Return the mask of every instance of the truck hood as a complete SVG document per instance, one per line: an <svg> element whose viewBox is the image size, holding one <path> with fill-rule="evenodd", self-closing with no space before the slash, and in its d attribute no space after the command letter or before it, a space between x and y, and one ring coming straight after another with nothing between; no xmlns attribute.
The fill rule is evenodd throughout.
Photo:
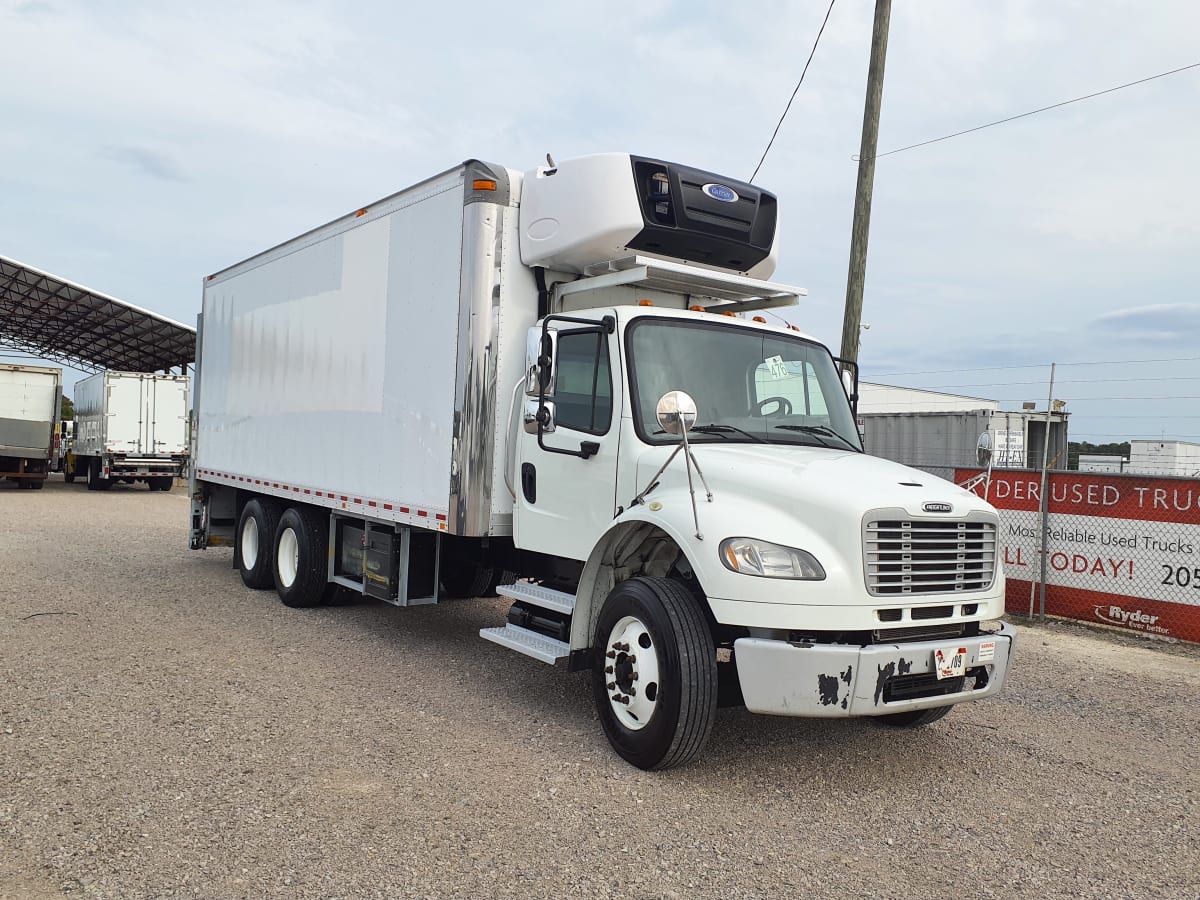
<svg viewBox="0 0 1200 900"><path fill-rule="evenodd" d="M955 519L974 511L990 511L992 507L976 495L942 478L884 459L850 451L797 445L715 444L693 445L693 452L715 497L711 509L729 516L734 505L746 503L778 510L810 523L853 522L856 527L868 509L902 509L913 518L944 517ZM645 486L669 453L669 448L647 449L637 464L639 489ZM681 453L661 478L661 486L651 495L688 489ZM930 512L925 505L931 503L950 504L949 512ZM707 508L698 478L695 484L698 500Z"/></svg>

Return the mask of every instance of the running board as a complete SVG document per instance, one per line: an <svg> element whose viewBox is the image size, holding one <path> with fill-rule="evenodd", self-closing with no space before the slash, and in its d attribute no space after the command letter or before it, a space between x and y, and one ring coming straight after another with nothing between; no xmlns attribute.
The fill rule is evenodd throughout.
<svg viewBox="0 0 1200 900"><path fill-rule="evenodd" d="M480 629L480 636L484 639L516 651L553 666L559 659L566 659L570 654L570 648L568 643L554 639L525 628L510 624L503 626Z"/></svg>
<svg viewBox="0 0 1200 900"><path fill-rule="evenodd" d="M572 615L576 599L575 595L545 587L524 582L519 582L509 585L502 585L497 588L497 593L501 596L556 612L568 617Z"/></svg>

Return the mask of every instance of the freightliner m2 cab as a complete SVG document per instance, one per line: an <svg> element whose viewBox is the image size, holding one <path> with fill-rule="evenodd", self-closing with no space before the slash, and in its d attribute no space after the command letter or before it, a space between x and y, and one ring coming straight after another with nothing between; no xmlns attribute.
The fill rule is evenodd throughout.
<svg viewBox="0 0 1200 900"><path fill-rule="evenodd" d="M855 425L856 370L793 326L768 323L757 311L794 304L804 291L774 282L777 198L755 186L654 159L603 153L523 173L474 160L207 278L199 332L191 546L230 545L245 585L274 589L289 606L311 606L347 589L402 607L497 593L511 601L505 623L483 629L481 637L542 662L589 673L604 733L618 754L643 769L667 768L697 757L721 705L740 704L762 714L821 717L867 716L892 726L919 726L1002 689L1014 635L1003 621L1004 581L997 556L997 514L977 496L929 474L864 454Z"/></svg>

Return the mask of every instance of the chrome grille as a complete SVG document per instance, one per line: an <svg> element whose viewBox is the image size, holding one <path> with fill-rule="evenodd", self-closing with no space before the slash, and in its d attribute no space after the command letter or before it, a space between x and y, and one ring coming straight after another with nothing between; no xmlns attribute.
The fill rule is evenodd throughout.
<svg viewBox="0 0 1200 900"><path fill-rule="evenodd" d="M997 529L995 521L969 520L880 519L866 522L864 533L864 561L867 587L870 593L876 596L937 594L981 590L991 587L996 569Z"/></svg>

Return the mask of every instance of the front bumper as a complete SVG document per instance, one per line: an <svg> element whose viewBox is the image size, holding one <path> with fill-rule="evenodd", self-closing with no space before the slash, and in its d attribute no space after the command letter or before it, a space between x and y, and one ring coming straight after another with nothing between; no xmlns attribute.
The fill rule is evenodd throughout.
<svg viewBox="0 0 1200 900"><path fill-rule="evenodd" d="M776 715L822 717L873 716L948 705L995 695L1003 686L1015 641L1015 628L1003 622L999 631L963 638L866 646L798 644L778 640L745 638L734 641L734 654L744 702L750 712ZM956 679L936 680L933 658L935 650L952 647L967 650L966 677L960 682Z"/></svg>

